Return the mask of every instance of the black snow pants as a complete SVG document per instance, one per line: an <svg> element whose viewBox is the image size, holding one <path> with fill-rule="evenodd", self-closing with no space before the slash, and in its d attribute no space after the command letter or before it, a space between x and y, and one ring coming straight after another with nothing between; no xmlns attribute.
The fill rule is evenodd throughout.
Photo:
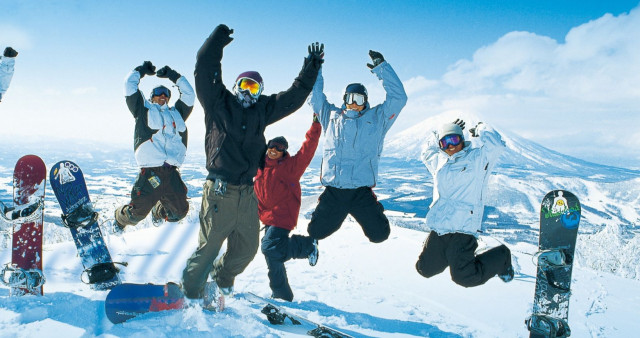
<svg viewBox="0 0 640 338"><path fill-rule="evenodd" d="M452 280L461 286L470 287L481 285L494 276L505 274L511 265L511 254L509 249L504 245L493 248L476 256L475 251L478 246L476 238L472 235L461 233L451 233L440 235L433 230L428 236L424 244L423 249L416 264L417 272L428 279L444 271L446 267L450 267L450 272Z"/></svg>
<svg viewBox="0 0 640 338"><path fill-rule="evenodd" d="M338 230L349 213L351 214L360 225L365 235L371 242L378 243L385 241L388 237L390 233L390 228L388 219L384 214L384 207L377 200L377 198L370 187L361 187L354 189L343 189L327 186L323 193L320 195L318 204L312 215L311 220L308 225L308 232L311 237L318 240L326 238Z"/></svg>
<svg viewBox="0 0 640 338"><path fill-rule="evenodd" d="M295 235L289 236L290 230L285 229L274 226L266 226L265 233L261 243L261 250L265 257L268 268L268 275L273 298L277 298L289 301L293 301L293 293L288 282L287 274L284 263L291 259L296 259L307 258L314 248L312 238L307 236Z"/></svg>

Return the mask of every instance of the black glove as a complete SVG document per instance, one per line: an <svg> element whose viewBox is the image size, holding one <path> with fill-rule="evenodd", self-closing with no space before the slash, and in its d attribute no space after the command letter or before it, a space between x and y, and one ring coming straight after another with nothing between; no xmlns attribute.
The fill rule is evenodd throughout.
<svg viewBox="0 0 640 338"><path fill-rule="evenodd" d="M452 123L458 125L463 131L465 128L465 122L461 119L457 119Z"/></svg>
<svg viewBox="0 0 640 338"><path fill-rule="evenodd" d="M158 70L155 75L160 78L167 78L176 84L177 80L182 76L180 74L171 68L167 65Z"/></svg>
<svg viewBox="0 0 640 338"><path fill-rule="evenodd" d="M313 123L319 123L318 115L314 113L313 116Z"/></svg>
<svg viewBox="0 0 640 338"><path fill-rule="evenodd" d="M153 65L151 61L143 61L145 62L141 65L135 68L135 70L139 72L142 79L145 75L154 75L156 67Z"/></svg>
<svg viewBox="0 0 640 338"><path fill-rule="evenodd" d="M12 58L17 56L18 54L18 52L11 47L6 47L3 54L4 57L12 57Z"/></svg>
<svg viewBox="0 0 640 338"><path fill-rule="evenodd" d="M367 66L371 69L372 69L380 64L385 61L385 60L382 54L376 51L370 50L369 52L369 56L370 56L373 62L373 64L371 64L367 63Z"/></svg>
<svg viewBox="0 0 640 338"><path fill-rule="evenodd" d="M323 56L324 58L324 44L320 44L319 42L315 42L308 46L308 50L309 54L307 58L305 58L305 67L311 64L314 68L319 69L324 61Z"/></svg>
<svg viewBox="0 0 640 338"><path fill-rule="evenodd" d="M478 126L484 122L479 122L476 126L470 129L469 131L472 137L478 137L479 135L477 128L480 127Z"/></svg>
<svg viewBox="0 0 640 338"><path fill-rule="evenodd" d="M223 24L219 24L216 28L213 33L214 35L215 43L223 47L229 44L233 39L230 35L233 34L234 30Z"/></svg>

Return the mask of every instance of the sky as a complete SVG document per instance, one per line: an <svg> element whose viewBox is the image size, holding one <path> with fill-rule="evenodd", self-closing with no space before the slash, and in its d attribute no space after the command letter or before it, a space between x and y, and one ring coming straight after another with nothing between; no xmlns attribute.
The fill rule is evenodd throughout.
<svg viewBox="0 0 640 338"><path fill-rule="evenodd" d="M98 142L117 147L132 147L134 122L124 102L124 79L130 71L147 59L159 67L168 65L187 77L192 84L196 52L213 29L221 22L234 29L234 41L226 47L223 62L223 82L231 89L237 74L251 69L262 73L267 95L287 89L299 72L309 44L316 41L325 43L325 92L332 103L340 104L343 90L349 83L360 82L367 86L372 105L384 101L384 91L379 81L367 68L369 49L381 52L403 81L410 100L388 135L395 134L435 114L450 113L453 121L459 112L475 113L488 123L527 138L559 152L598 163L640 169L640 10L638 1L311 1L264 1L242 5L218 1L53 1L0 0L0 49L10 45L19 52L13 81L0 106L5 127L0 139L4 145L35 138ZM297 112L267 129L267 137L286 136L293 148L301 142L311 120L311 109L306 105ZM204 116L198 101L188 122L191 151L202 151L204 140ZM147 96L156 84L170 85L169 80L145 77L139 86Z"/></svg>

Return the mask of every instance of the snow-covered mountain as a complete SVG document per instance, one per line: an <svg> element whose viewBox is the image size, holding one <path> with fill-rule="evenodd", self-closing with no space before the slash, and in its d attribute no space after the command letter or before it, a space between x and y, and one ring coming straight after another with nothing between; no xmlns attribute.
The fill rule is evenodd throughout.
<svg viewBox="0 0 640 338"><path fill-rule="evenodd" d="M393 226L390 238L382 244L369 243L356 223L350 217L336 234L321 242L318 266L311 268L305 260L290 261L286 267L296 299L287 306L297 313L338 328L356 337L528 337L523 321L531 310L535 271L531 256L536 251L539 204L545 193L553 189L568 189L581 199L583 211L569 318L573 336L632 336L640 330L640 324L635 320L640 314L640 204L640 172L590 163L563 155L500 129L508 148L490 181L485 214L486 235L480 237L482 247L505 243L512 249L518 277L507 285L496 278L479 287L466 289L451 282L448 272L426 280L415 272L414 266L425 236L424 219L431 201L432 179L418 159L426 134L439 125L452 119L445 114L428 119L388 140L381 163L379 179L375 190ZM197 306L183 310L149 314L116 326L106 320L103 309L106 292L91 290L79 280L82 268L68 230L59 226L60 211L52 192L47 190L45 215L44 272L47 278L44 297L11 298L7 288L0 287L0 330L2 336L150 336L297 337L305 334L291 326L271 327L260 312L260 308L241 299L231 299L224 313L210 313ZM0 200L11 201L13 166L19 157L28 153L40 155L48 166L62 159L72 159L83 169L113 259L130 263L122 272L124 281L136 283L179 281L185 262L197 246L198 214L205 175L203 153L190 151L181 172L188 187L191 207L188 215L182 222L154 227L148 219L121 235L111 235L107 226L115 207L126 202L137 171L132 149L115 149L103 145L50 143L46 144L19 144L0 150ZM236 280L236 291L269 295L266 263L259 251L256 258ZM296 234L305 234L308 218L322 189L318 181L320 160L315 159L303 178L303 204ZM10 228L3 224L3 239L0 243L0 264L10 261ZM469 129L479 120L476 116L463 115Z"/></svg>

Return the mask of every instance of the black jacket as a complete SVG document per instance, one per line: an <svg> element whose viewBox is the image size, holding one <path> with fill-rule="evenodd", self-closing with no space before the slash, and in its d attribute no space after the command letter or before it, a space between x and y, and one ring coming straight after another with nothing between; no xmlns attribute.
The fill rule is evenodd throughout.
<svg viewBox="0 0 640 338"><path fill-rule="evenodd" d="M306 58L302 70L288 90L268 96L262 94L255 104L248 108L243 108L233 93L222 84L221 63L225 41L225 32L217 27L207 39L198 52L195 70L195 82L197 96L204 110L206 127L205 146L207 160L206 167L209 172L207 179L213 180L219 178L235 185L244 184L251 184L266 150L266 143L264 132L267 126L291 114L300 108L313 88L319 68Z"/></svg>

